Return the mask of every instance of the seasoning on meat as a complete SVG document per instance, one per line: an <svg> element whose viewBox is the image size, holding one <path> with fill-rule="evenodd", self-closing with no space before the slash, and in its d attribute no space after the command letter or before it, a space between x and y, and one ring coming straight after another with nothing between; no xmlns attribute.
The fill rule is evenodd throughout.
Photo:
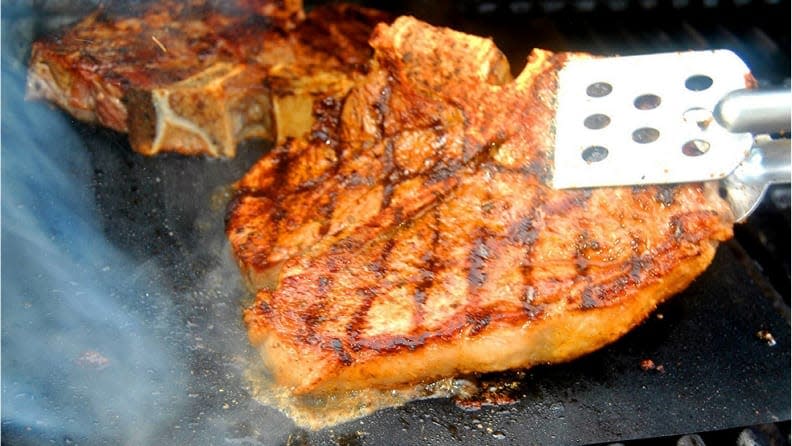
<svg viewBox="0 0 792 446"><path fill-rule="evenodd" d="M310 126L312 105L317 96L344 94L371 54L367 39L375 24L388 18L381 12L348 5L333 5L316 8L305 18L300 1L241 0L239 4L216 9L201 1L186 2L172 1L127 5L117 10L101 9L58 35L33 43L28 80L28 97L50 100L80 120L97 123L121 132L128 132L133 149L148 156L163 152L226 157L234 156L238 142L251 138L280 139L299 135Z"/></svg>
<svg viewBox="0 0 792 446"><path fill-rule="evenodd" d="M390 26L378 25L370 41L376 53L370 71L341 102L329 101L310 136L285 143L266 156L238 183L239 195L229 211L227 233L243 271L259 292L244 316L250 338L278 382L301 394L429 382L441 377L526 367L571 360L614 341L645 318L659 303L685 288L711 261L719 242L732 236L732 215L713 184L678 185L660 194L657 187L627 187L590 190L554 190L547 185L551 171L556 75L567 59L586 56L534 51L522 73L512 80L504 57L489 40L438 28L404 16Z"/></svg>

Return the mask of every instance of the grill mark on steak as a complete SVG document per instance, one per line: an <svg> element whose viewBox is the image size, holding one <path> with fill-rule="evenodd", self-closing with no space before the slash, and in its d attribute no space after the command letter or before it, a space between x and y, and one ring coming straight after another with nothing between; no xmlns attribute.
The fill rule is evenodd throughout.
<svg viewBox="0 0 792 446"><path fill-rule="evenodd" d="M413 295L415 306L415 311L413 321L413 326L417 329L423 322L427 292L434 284L435 278L439 271L440 266L437 258L435 254L440 238L440 232L438 227L439 221L439 213L436 207L432 211L433 218L431 238L428 248L421 257L423 263L419 268L420 278L415 288Z"/></svg>
<svg viewBox="0 0 792 446"><path fill-rule="evenodd" d="M655 200L660 203L667 207L674 204L675 198L676 185L658 185L657 190L654 196Z"/></svg>
<svg viewBox="0 0 792 446"><path fill-rule="evenodd" d="M467 275L468 287L468 294L475 294L483 286L487 279L487 274L485 270L486 265L491 255L489 247L487 245L487 241L490 236L486 228L481 227L476 230L471 248L467 257L468 271Z"/></svg>
<svg viewBox="0 0 792 446"><path fill-rule="evenodd" d="M629 277L633 284L639 284L642 277L643 269L644 271L645 266L651 263L649 259L645 259L644 256L632 255L628 261L629 269Z"/></svg>
<svg viewBox="0 0 792 446"><path fill-rule="evenodd" d="M395 184L399 179L399 173L395 170L396 168L394 157L394 144L391 138L386 138L386 133L385 122L389 109L389 103L392 93L391 84L394 80L389 76L386 84L381 90L376 101L372 106L376 113L377 120L378 136L379 140L384 140L384 150L382 158L382 168L383 188L380 209L386 209L390 204Z"/></svg>
<svg viewBox="0 0 792 446"><path fill-rule="evenodd" d="M310 134L310 138L315 141L319 141L323 144L331 146L336 154L336 168L340 161L343 150L339 140L339 132L341 124L341 114L345 98L337 98L332 96L328 96L316 102L312 112L315 120Z"/></svg>
<svg viewBox="0 0 792 446"><path fill-rule="evenodd" d="M451 179L464 167L473 166L477 168L486 168L488 162L494 153L501 147L505 140L505 136L501 131L495 137L483 143L475 143L471 138L465 137L464 141L463 150L464 160L454 159L447 161L442 159L432 165L431 169L424 175L425 179L425 184L429 185L436 184Z"/></svg>
<svg viewBox="0 0 792 446"><path fill-rule="evenodd" d="M589 285L584 288L581 296L581 300L580 309L585 310L592 309L597 307L597 300L591 295L598 289Z"/></svg>
<svg viewBox="0 0 792 446"><path fill-rule="evenodd" d="M520 218L508 231L508 237L511 242L529 248L526 252L526 256L530 254L530 249L536 241L539 232L534 227L534 221L536 217L536 212L534 211L527 216ZM535 198L532 202L532 205L536 205L538 200ZM529 266L529 262L524 262L522 266Z"/></svg>
<svg viewBox="0 0 792 446"><path fill-rule="evenodd" d="M529 284L523 284L523 290L519 297L522 304L522 308L528 320L533 320L541 317L544 312L545 306L541 304L534 303L537 293L535 287Z"/></svg>
<svg viewBox="0 0 792 446"><path fill-rule="evenodd" d="M395 184L399 179L399 175L397 171L395 171L394 150L393 141L389 138L385 143L383 156L384 184L380 206L380 210L390 206Z"/></svg>
<svg viewBox="0 0 792 446"><path fill-rule="evenodd" d="M263 300L258 304L258 307L261 313L265 316L266 316L270 315L272 311L272 307L271 306L267 301Z"/></svg>
<svg viewBox="0 0 792 446"><path fill-rule="evenodd" d="M452 178L457 171L465 165L457 159L453 159L449 161L443 160L436 162L425 176L425 184L430 185L437 184Z"/></svg>
<svg viewBox="0 0 792 446"><path fill-rule="evenodd" d="M574 261L578 274L584 276L589 267L589 256L591 251L598 251L600 248L599 242L590 239L588 232L585 229L578 233L575 243L575 257Z"/></svg>
<svg viewBox="0 0 792 446"><path fill-rule="evenodd" d="M673 237L676 241L680 241L684 239L686 235L686 230L684 225L680 216L676 215L669 221L669 226L672 231Z"/></svg>
<svg viewBox="0 0 792 446"><path fill-rule="evenodd" d="M337 338L333 338L330 342L330 346L335 353L341 363L347 366L352 364L352 359L351 357L344 347L343 342Z"/></svg>
<svg viewBox="0 0 792 446"><path fill-rule="evenodd" d="M644 243L641 236L631 231L629 235L630 237L630 247L635 257L636 256L640 256L643 251Z"/></svg>
<svg viewBox="0 0 792 446"><path fill-rule="evenodd" d="M381 252L377 259L367 265L367 269L374 274L376 279L380 280L384 278L384 273L390 254L392 250L395 245L395 240L389 238L385 243Z"/></svg>
<svg viewBox="0 0 792 446"><path fill-rule="evenodd" d="M363 326L366 322L368 313L374 301L381 290L377 287L366 287L357 289L354 294L360 300L357 308L352 316L346 326L346 335L352 346L353 350L355 350L356 341L361 337L361 333Z"/></svg>
<svg viewBox="0 0 792 446"><path fill-rule="evenodd" d="M529 320L539 317L543 311L543 306L535 304L533 301L536 296L536 289L531 285L531 281L533 248L539 234L538 230L534 226L537 214L536 210L544 194L538 194L532 199L530 209L532 210L529 215L521 218L509 229L509 238L511 242L522 246L525 251L519 268L522 281L522 290L520 294L520 300L522 304L522 308Z"/></svg>
<svg viewBox="0 0 792 446"><path fill-rule="evenodd" d="M495 236L487 228L482 226L474 232L474 238L467 259L467 300L464 311L466 324L469 328L469 335L474 336L488 326L490 322L489 310L479 311L480 292L488 279L487 266L490 261L494 259L497 251L488 244Z"/></svg>
<svg viewBox="0 0 792 446"><path fill-rule="evenodd" d="M322 223L320 227L319 231L320 237L325 235L329 232L331 225L331 218L335 210L337 203L338 191L333 190L328 193L328 201L318 207L319 214L322 218Z"/></svg>
<svg viewBox="0 0 792 446"><path fill-rule="evenodd" d="M376 100L372 106L373 109L376 113L377 125L379 133L376 137L380 140L383 140L386 136L385 123L389 109L389 102L391 98L392 92L390 84L394 81L392 77L389 76L386 84L381 90Z"/></svg>
<svg viewBox="0 0 792 446"><path fill-rule="evenodd" d="M277 148L275 153L276 161L273 178L273 187L276 187L283 182L287 174L291 160L289 153L288 146L294 142L290 140L282 146ZM272 222L279 226L284 223L284 218L287 214L283 211L281 200L276 199L268 201L271 206L270 213ZM277 242L278 231L269 231L264 234L266 238L266 243L272 245ZM264 265L270 264L267 258L262 258L256 261Z"/></svg>
<svg viewBox="0 0 792 446"><path fill-rule="evenodd" d="M327 294L330 288L332 283L332 279L327 276L320 276L318 280L318 290L317 288L318 294L318 300L322 300Z"/></svg>
<svg viewBox="0 0 792 446"><path fill-rule="evenodd" d="M367 320L367 316L372 305L378 294L383 291L380 287L375 285L357 289L356 294L361 300L346 327L346 333L353 350L359 349L357 341L360 337L363 326ZM377 279L381 279L383 269L386 264L395 245L395 240L389 239L384 244L376 261L373 262L368 265L369 269Z"/></svg>
<svg viewBox="0 0 792 446"><path fill-rule="evenodd" d="M294 140L290 138L281 146L275 149L276 159L276 163L274 171L274 177L273 184L276 189L279 185L283 183L288 173L292 158L290 155L290 146L294 144Z"/></svg>
<svg viewBox="0 0 792 446"><path fill-rule="evenodd" d="M466 315L466 323L470 328L468 332L469 336L475 336L485 329L489 325L491 321L491 313L487 312L474 312Z"/></svg>
<svg viewBox="0 0 792 446"><path fill-rule="evenodd" d="M331 290L333 286L333 279L328 275L321 275L317 278L316 287L316 296L305 312L300 315L304 323L302 329L295 335L300 339L310 345L316 345L320 344L320 336L318 332L319 327L325 322L324 313L326 306L327 295Z"/></svg>
<svg viewBox="0 0 792 446"><path fill-rule="evenodd" d="M328 171L315 178L311 178L301 183L295 187L294 192L299 193L303 192L307 192L315 189L320 186L332 176L333 172ZM267 191L263 190L260 190L250 193L252 195L270 195Z"/></svg>
<svg viewBox="0 0 792 446"><path fill-rule="evenodd" d="M385 336L369 337L361 339L355 342L354 346L357 351L364 349L372 350L383 354L394 353L404 349L414 351L418 348L426 344L428 340L438 337L443 337L439 334L422 333L417 335L405 335ZM445 337L449 336L446 333Z"/></svg>

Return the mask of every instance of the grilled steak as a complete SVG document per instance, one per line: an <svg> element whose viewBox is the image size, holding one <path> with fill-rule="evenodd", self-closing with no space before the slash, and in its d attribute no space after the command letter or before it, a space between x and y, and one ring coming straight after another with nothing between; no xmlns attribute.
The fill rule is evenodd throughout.
<svg viewBox="0 0 792 446"><path fill-rule="evenodd" d="M149 155L167 151L233 157L238 142L250 138L274 138L277 129L281 139L301 133L289 134L289 130L302 131L311 125L277 127L278 120L298 123L310 120L313 99L318 93L341 94L372 53L366 39L376 23L387 19L383 13L347 5L338 5L316 8L304 20L300 2L278 2L245 0L234 9L221 11L200 2L154 2L119 12L101 9L70 28L61 35L35 42L32 49L27 96L53 101L80 120L95 122L121 132L129 132L131 146L137 151ZM278 103L288 101L285 114ZM270 88L271 75L277 88Z"/></svg>
<svg viewBox="0 0 792 446"><path fill-rule="evenodd" d="M491 41L447 30L415 26L403 27L410 41L382 42L378 45L395 45L397 61L379 56L367 78L342 101L325 100L318 112L317 124L309 136L280 146L262 158L236 185L241 192L228 215L227 232L242 269L253 289L271 287L283 261L313 246L318 240L356 231L360 227L372 228L407 219L423 210L458 184L460 177L454 173L471 162L490 141L491 135L481 135L455 103L463 85L497 86L511 80L508 62Z"/></svg>
<svg viewBox="0 0 792 446"><path fill-rule="evenodd" d="M286 143L262 159L238 185L240 196L229 210L228 234L239 262L259 291L244 316L251 342L257 346L277 381L299 394L424 382L461 373L494 371L570 360L610 343L644 319L662 301L684 288L709 265L719 242L732 236L730 211L712 184L560 191L547 186L551 170L556 73L568 58L585 56L534 51L522 73L512 81L504 58L490 41L431 26L411 18L399 18L392 26L378 25L370 41L376 53L369 72L342 101L325 102L310 136Z"/></svg>

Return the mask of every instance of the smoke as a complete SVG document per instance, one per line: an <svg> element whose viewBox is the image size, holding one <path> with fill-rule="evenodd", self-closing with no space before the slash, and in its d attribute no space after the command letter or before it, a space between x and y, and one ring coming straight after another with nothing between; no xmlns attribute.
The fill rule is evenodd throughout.
<svg viewBox="0 0 792 446"><path fill-rule="evenodd" d="M244 371L259 360L248 344L240 316L246 293L222 230L227 188L261 155L261 146L242 147L236 160L226 161L169 157L152 159L133 154L121 135L72 122L64 113L44 103L24 101L25 60L32 35L50 27L18 11L9 14L4 2L2 30L2 213L1 266L2 426L3 444L283 444L296 427L284 415L251 399Z"/></svg>
<svg viewBox="0 0 792 446"><path fill-rule="evenodd" d="M180 326L168 297L158 282L156 265L131 260L106 240L95 207L91 181L92 168L80 139L64 115L40 103L24 102L24 67L8 48L8 33L3 38L2 71L2 420L4 443L82 442L144 444L154 435L174 422L166 414L177 413L184 403L181 390L189 376L177 346L182 335L168 327Z"/></svg>

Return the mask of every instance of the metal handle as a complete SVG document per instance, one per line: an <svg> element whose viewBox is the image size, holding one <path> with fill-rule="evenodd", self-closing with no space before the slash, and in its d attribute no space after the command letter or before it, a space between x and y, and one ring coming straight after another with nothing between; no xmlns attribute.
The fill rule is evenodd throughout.
<svg viewBox="0 0 792 446"><path fill-rule="evenodd" d="M736 222L742 222L756 209L770 184L779 183L790 183L790 172L791 160L790 139L784 139L772 140L768 138L764 138L756 142L747 159L729 176L721 182L727 193L726 198L730 205Z"/></svg>
<svg viewBox="0 0 792 446"><path fill-rule="evenodd" d="M735 90L722 98L715 108L713 114L719 124L734 133L742 133L749 132L753 134L759 134L774 133L789 130L792 117L792 91L787 89L749 90Z"/></svg>
<svg viewBox="0 0 792 446"><path fill-rule="evenodd" d="M780 183L790 183L791 166L790 139L779 139L765 142L757 142L755 147L761 151L761 159L759 168L762 172L761 177L762 181L773 184Z"/></svg>

